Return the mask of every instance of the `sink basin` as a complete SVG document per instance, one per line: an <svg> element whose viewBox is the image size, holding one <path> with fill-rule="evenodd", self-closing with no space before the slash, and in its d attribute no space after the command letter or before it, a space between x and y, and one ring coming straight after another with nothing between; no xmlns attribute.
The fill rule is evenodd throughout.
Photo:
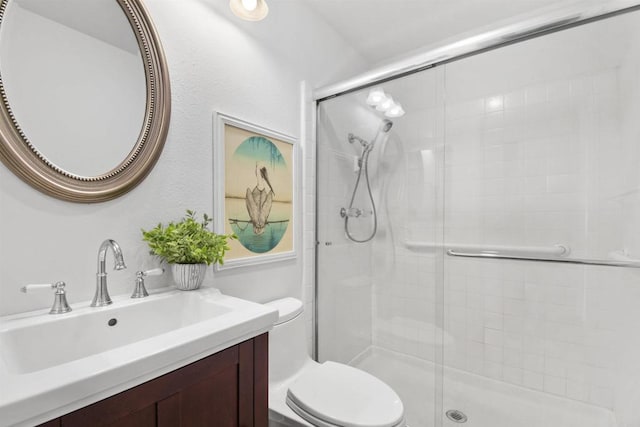
<svg viewBox="0 0 640 427"><path fill-rule="evenodd" d="M23 326L17 325L10 329L0 330L0 352L8 372L20 374L41 370L133 343L229 313L232 309L200 294L184 292L165 293L147 301L141 299L124 301L103 309L90 308L65 315L47 317L41 322L26 322Z"/></svg>
<svg viewBox="0 0 640 427"><path fill-rule="evenodd" d="M89 303L73 304L73 312L61 315L49 315L47 310L0 318L0 427L36 425L123 391L268 331L277 318L277 311L266 306L225 295L212 288L205 288L187 292L171 289L157 290L147 298L131 299L126 295L113 298L114 303L110 306L97 308L88 307Z"/></svg>

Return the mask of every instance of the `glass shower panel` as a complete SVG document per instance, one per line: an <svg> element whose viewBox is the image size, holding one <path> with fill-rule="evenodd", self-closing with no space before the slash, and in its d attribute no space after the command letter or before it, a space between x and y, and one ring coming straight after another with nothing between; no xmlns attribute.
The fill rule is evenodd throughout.
<svg viewBox="0 0 640 427"><path fill-rule="evenodd" d="M445 247L466 253L615 260L640 260L640 12L632 12L466 58L446 65ZM638 398L640 344L633 338L640 323L640 275L636 269L449 256L445 257L444 410L461 410L475 426L615 426L615 417L627 426L638 422L631 403Z"/></svg>
<svg viewBox="0 0 640 427"><path fill-rule="evenodd" d="M430 427L440 422L441 390L443 279L443 180L444 140L443 68L434 69L382 84L379 88L367 89L324 101L318 107L317 174L317 345L319 361L332 360L350 364L373 374L394 388L404 402L408 424L413 427ZM402 106L405 115L393 118L393 111L386 115L367 103L376 96L375 89L381 90Z"/></svg>

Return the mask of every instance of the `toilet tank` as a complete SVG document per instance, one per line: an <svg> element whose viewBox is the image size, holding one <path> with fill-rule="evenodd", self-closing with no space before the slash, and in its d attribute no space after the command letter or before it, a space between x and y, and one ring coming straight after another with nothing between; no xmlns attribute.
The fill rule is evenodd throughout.
<svg viewBox="0 0 640 427"><path fill-rule="evenodd" d="M300 300L290 297L273 301L266 304L277 309L279 313L279 317L269 335L269 382L273 384L294 376L310 359L307 351L305 325L303 314L303 305Z"/></svg>

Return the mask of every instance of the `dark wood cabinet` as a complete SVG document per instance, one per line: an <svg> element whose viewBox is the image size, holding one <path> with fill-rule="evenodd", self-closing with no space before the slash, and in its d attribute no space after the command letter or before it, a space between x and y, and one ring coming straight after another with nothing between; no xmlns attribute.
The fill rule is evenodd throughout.
<svg viewBox="0 0 640 427"><path fill-rule="evenodd" d="M85 427L89 426L128 427L268 427L268 334L261 335L123 392L41 425L40 427Z"/></svg>

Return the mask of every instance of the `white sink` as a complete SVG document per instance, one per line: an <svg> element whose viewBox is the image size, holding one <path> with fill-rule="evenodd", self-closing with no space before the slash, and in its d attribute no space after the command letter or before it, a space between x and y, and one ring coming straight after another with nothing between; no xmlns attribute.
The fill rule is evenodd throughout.
<svg viewBox="0 0 640 427"><path fill-rule="evenodd" d="M200 294L174 291L170 293L162 294L152 299L127 300L103 309L88 308L71 312L67 315L46 316L38 321L17 322L12 327L0 330L0 352L8 372L20 374L37 371L100 353L220 316L230 312L230 308Z"/></svg>
<svg viewBox="0 0 640 427"><path fill-rule="evenodd" d="M225 295L211 288L194 291L161 290L144 299L131 299L126 296L116 297L112 305L100 308L88 307L88 303L72 305L74 311L61 315L49 315L44 311L0 318L0 426L33 425L64 414L144 382L269 330L277 317L277 312L265 306Z"/></svg>

